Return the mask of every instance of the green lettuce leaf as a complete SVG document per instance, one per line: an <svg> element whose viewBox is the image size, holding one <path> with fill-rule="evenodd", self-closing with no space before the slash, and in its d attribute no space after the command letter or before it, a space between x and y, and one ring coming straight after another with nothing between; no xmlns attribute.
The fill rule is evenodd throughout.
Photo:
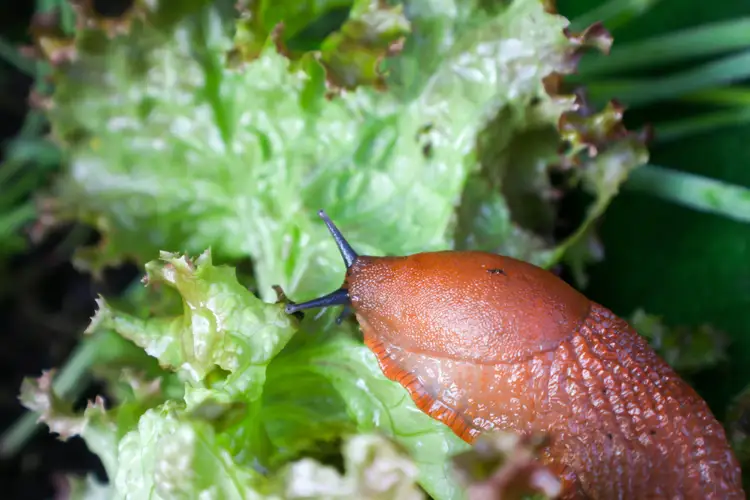
<svg viewBox="0 0 750 500"><path fill-rule="evenodd" d="M362 84L369 84L383 91L387 85L382 72L381 65L386 56L392 56L402 48L405 36L410 32L410 24L403 14L403 5L391 7L381 0L356 0L352 7L350 17L339 30L331 34L322 44L319 60L326 69L328 82L336 88L353 89Z"/></svg>
<svg viewBox="0 0 750 500"><path fill-rule="evenodd" d="M66 150L71 164L57 188L57 217L83 219L106 233L100 247L80 255L94 268L130 257L145 262L162 249L198 254L210 246L218 262L252 257L259 291L264 300L272 299L271 285L280 284L290 295L312 296L337 286L339 266L335 248L313 216L323 206L361 252L399 254L456 247L454 213L457 200L470 199L477 191L469 179L481 169L512 171L523 189L514 180L503 193L544 191L546 169L561 141L555 130L562 114L575 109L575 98L548 93L544 79L574 70L576 54L588 43L564 33L568 20L546 12L540 0L518 0L493 10L436 0L411 1L405 13L413 30L400 54L386 58L388 93L363 86L331 99L324 80L331 61L347 61L343 38L355 36L354 25L371 23L380 29L372 42L381 48L380 33L390 40L403 32L397 10L370 12L376 3L357 2L342 30L331 35L337 56L327 60L326 51L304 54L293 61L279 53L270 34L252 61L237 68L226 67L224 53L244 47L242 39L231 40L223 12L208 7L166 31L160 23L134 23L129 34L94 44L79 41L75 62L57 71L54 103L49 112L54 134ZM522 216L527 231L497 231L481 236L487 247L511 250L511 254L546 264L564 253L537 255L551 243L537 236L536 214ZM459 221L464 232L483 226L484 202L478 201L477 208ZM490 205L527 206L523 199L499 201L495 182L479 191L487 194ZM518 225L508 210L496 209L498 227ZM542 192L535 204L541 207L542 226L548 227L551 215ZM371 75L371 58L356 58L358 71ZM477 238L461 237L466 245Z"/></svg>
<svg viewBox="0 0 750 500"><path fill-rule="evenodd" d="M203 498L232 499L246 499L250 500L264 498L257 491L255 485L261 482L259 475L250 469L239 466L232 458L228 451L218 443L212 426L208 422L197 420L184 420L179 403L171 402L161 407L147 411L140 419L137 428L123 437L119 444L119 465L113 480L117 494L115 498L130 499Z"/></svg>
<svg viewBox="0 0 750 500"><path fill-rule="evenodd" d="M455 435L448 427L418 410L403 386L384 378L373 353L360 342L346 335L340 334L328 338L311 340L279 356L269 369L269 384L298 401L293 387L297 380L305 380L312 376L331 385L340 396L336 399L322 399L326 402L318 407L308 407L307 422L295 422L288 424L297 426L297 432L301 432L318 419L334 425L333 414L353 422L358 432L380 432L393 439L408 451L420 470L420 484L435 498L461 498L461 489L453 472L450 460L454 454L467 449L468 445ZM303 329L317 330L321 325L305 320ZM276 415L281 414L270 405L266 410ZM279 446L290 446L288 442L280 442Z"/></svg>
<svg viewBox="0 0 750 500"><path fill-rule="evenodd" d="M285 499L349 499L354 498L366 500L422 500L424 495L414 482L418 472L411 460L386 439L376 434L362 434L347 438L343 446L344 474L339 473L334 467L324 465L314 460L304 459L294 462L284 469L279 475L281 485L277 489Z"/></svg>
<svg viewBox="0 0 750 500"><path fill-rule="evenodd" d="M212 265L209 252L195 259L164 253L160 261L147 263L149 287L167 286L176 289L182 298L184 311L180 316L155 316L145 319L116 310L102 301L88 331L112 329L142 347L166 368L180 374L186 385L180 412L161 410L149 405L152 421L156 416L197 419L209 422L229 455L241 458L239 465L273 471L293 458L319 451L321 443L331 443L352 432L380 432L393 439L407 450L419 469L420 484L436 498L459 498L460 489L452 476L450 457L468 447L450 429L417 409L402 386L385 379L374 356L362 343L343 331L329 334L319 332L332 331L329 317L302 323L302 337L292 335L297 331L296 320L284 313L281 304L265 304L240 285L230 267ZM159 388L155 384L130 376L132 392L147 400ZM133 440L145 439L134 433L134 423L143 410L121 426L119 436L127 431ZM182 398L165 402L170 407ZM117 483L118 492L125 483ZM139 429L145 416L140 416Z"/></svg>
<svg viewBox="0 0 750 500"><path fill-rule="evenodd" d="M160 260L147 263L147 280L148 286L167 286L179 292L183 303L183 313L176 316L154 316L144 319L110 307L103 299L99 299L99 308L88 330L112 329L142 348L165 368L176 372L185 383L184 399L189 412L231 429L236 435L229 448L235 452L244 451L257 466L269 467L274 457L261 414L261 398L268 364L283 348L296 331L292 318L283 312L283 304L265 304L238 282L233 268L213 265L210 252L206 251L195 259L163 252Z"/></svg>
<svg viewBox="0 0 750 500"><path fill-rule="evenodd" d="M98 299L99 308L89 328L89 332L101 328L111 328L143 348L166 368L180 371L193 382L203 382L210 373L218 368L230 373L221 383L223 389L233 393L241 393L253 400L259 396L264 380L265 367L282 348L294 333L291 318L283 312L283 307L265 304L238 283L233 268L213 266L210 252L206 251L193 261L187 257L163 252L160 261L146 264L148 284L164 284L178 290L184 303L184 314L176 317L156 317L145 320L110 308L102 298Z"/></svg>
<svg viewBox="0 0 750 500"><path fill-rule="evenodd" d="M260 56L264 49L268 38L274 34L278 41L286 41L303 31L311 21L320 18L330 12L344 9L348 10L352 7L353 0L324 0L312 2L299 2L264 0L240 0L235 4L239 14L233 46L228 54L229 62L233 65L237 65L254 60ZM283 32L274 33L274 29L278 30L280 25L283 25Z"/></svg>
<svg viewBox="0 0 750 500"><path fill-rule="evenodd" d="M242 2L238 5L240 14L234 46L228 55L230 64L237 65L243 61L252 61L261 56L269 37L273 40L278 49L293 60L303 57L308 53L291 50L286 43L289 38L299 33L311 19L329 11L345 6L350 8L349 17L340 27L325 38L314 53L316 60L325 68L328 83L334 90L347 89L351 90L361 85L371 85L383 91L386 84L381 64L385 58L398 52L403 44L404 38L410 31L410 24L403 14L403 5L390 6L379 0L357 0L353 3L339 0L330 0L322 2Z"/></svg>
<svg viewBox="0 0 750 500"><path fill-rule="evenodd" d="M104 400L98 396L95 401L90 402L83 413L74 412L71 404L63 400L53 391L52 384L54 371L46 371L38 379L28 378L24 380L21 390L20 401L28 409L40 414L39 420L47 425L52 433L58 434L61 440L66 440L74 436L81 436L86 442L88 448L98 456L109 474L116 470L117 458L117 426L112 416L104 409Z"/></svg>

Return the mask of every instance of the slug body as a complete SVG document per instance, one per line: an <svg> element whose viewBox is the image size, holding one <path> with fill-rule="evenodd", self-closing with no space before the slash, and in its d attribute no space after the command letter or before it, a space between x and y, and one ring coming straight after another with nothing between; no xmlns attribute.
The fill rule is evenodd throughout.
<svg viewBox="0 0 750 500"><path fill-rule="evenodd" d="M469 444L484 430L504 430L524 434L544 432L552 438L542 460L559 473L563 481L565 499L743 499L740 468L721 427L702 398L668 366L630 325L602 306L591 301L550 272L516 259L480 252L434 252L401 257L357 257L326 216L321 214L336 238L348 268L342 289L323 298L287 307L288 312L335 304L350 305L362 330L365 343L377 357L385 376L403 385L421 410L446 424Z"/></svg>

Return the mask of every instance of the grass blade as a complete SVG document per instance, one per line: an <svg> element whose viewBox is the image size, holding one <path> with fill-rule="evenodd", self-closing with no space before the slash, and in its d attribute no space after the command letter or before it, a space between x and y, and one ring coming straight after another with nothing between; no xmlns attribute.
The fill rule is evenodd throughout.
<svg viewBox="0 0 750 500"><path fill-rule="evenodd" d="M655 131L655 140L658 144L681 139L687 137L712 131L721 128L732 126L742 125L750 123L750 104L748 106L705 114L673 122L663 123L654 127Z"/></svg>
<svg viewBox="0 0 750 500"><path fill-rule="evenodd" d="M719 59L688 70L664 77L651 79L602 81L588 83L588 88L590 97L600 103L615 97L629 107L641 106L661 100L667 100L679 98L685 95L721 85L726 85L750 77L750 50Z"/></svg>
<svg viewBox="0 0 750 500"><path fill-rule="evenodd" d="M750 222L750 189L718 180L653 165L645 165L632 172L630 177L623 187L628 190L652 195L662 199L699 211L718 215L742 222Z"/></svg>
<svg viewBox="0 0 750 500"><path fill-rule="evenodd" d="M578 78L583 79L618 72L650 68L662 65L681 62L701 57L714 55L750 47L750 18L742 18L725 22L709 24L698 27L627 44L620 46L614 45L609 56L603 56L598 54L583 58L579 67Z"/></svg>
<svg viewBox="0 0 750 500"><path fill-rule="evenodd" d="M710 89L689 94L682 97L682 100L690 102L711 104L715 105L750 106L750 88L746 87L729 87L725 88Z"/></svg>
<svg viewBox="0 0 750 500"><path fill-rule="evenodd" d="M596 22L602 22L610 31L622 26L634 18L643 14L661 0L610 0L603 4L580 16L571 22L572 28L577 31L582 30Z"/></svg>
<svg viewBox="0 0 750 500"><path fill-rule="evenodd" d="M36 73L36 62L21 55L21 54L13 45L3 38L0 38L0 59L4 60L13 66L22 73L28 76L34 76Z"/></svg>

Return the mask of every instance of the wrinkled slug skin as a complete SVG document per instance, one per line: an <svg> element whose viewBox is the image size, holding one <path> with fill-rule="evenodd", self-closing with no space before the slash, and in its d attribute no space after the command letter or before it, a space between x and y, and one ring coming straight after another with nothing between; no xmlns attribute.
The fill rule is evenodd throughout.
<svg viewBox="0 0 750 500"><path fill-rule="evenodd" d="M564 477L565 498L616 499L744 499L739 465L729 446L724 431L700 396L684 382L625 321L587 298L549 272L517 260L479 252L438 252L399 257L360 257L348 271L345 285L368 347L375 353L386 376L404 385L420 409L451 427L458 436L471 443L482 430L497 429L524 433L548 432L553 440L542 459Z"/></svg>

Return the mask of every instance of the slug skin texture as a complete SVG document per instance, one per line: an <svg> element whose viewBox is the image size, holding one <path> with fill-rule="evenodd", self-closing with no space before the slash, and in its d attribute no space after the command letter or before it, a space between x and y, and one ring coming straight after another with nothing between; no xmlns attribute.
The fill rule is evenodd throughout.
<svg viewBox="0 0 750 500"><path fill-rule="evenodd" d="M421 410L449 426L459 436L470 444L480 432L492 429L529 433L547 432L552 440L542 459L562 476L567 499L744 499L740 468L723 430L702 398L665 363L630 325L599 304L592 302L552 273L522 261L483 252L434 252L401 257L358 257L348 269L344 285L368 346L375 354L386 377L403 385Z"/></svg>

